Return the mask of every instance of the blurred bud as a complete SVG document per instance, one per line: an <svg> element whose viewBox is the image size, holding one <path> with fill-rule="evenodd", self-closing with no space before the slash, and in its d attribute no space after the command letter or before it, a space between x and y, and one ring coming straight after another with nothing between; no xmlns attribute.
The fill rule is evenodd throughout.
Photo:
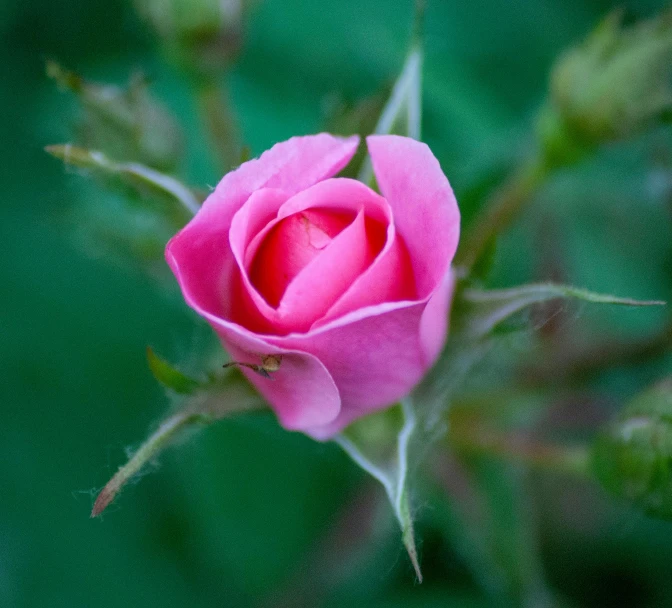
<svg viewBox="0 0 672 608"><path fill-rule="evenodd" d="M132 76L126 88L88 82L76 74L64 69L52 60L47 65L47 74L62 87L76 94L84 110L84 114L79 129L78 143L87 148L104 151L113 158L125 161L136 161L163 171L173 170L181 156L182 136L179 126L164 106L150 96L145 78L138 74Z"/></svg>
<svg viewBox="0 0 672 608"><path fill-rule="evenodd" d="M179 63L184 63L187 68L203 72L216 72L236 58L240 49L243 19L245 12L253 0L134 0L137 12L156 32Z"/></svg>
<svg viewBox="0 0 672 608"><path fill-rule="evenodd" d="M624 138L637 133L662 117L672 106L672 89L669 84L672 73L672 12L668 11L658 17L629 26L623 26L621 12L614 12L602 22L584 43L567 51L557 62L551 74L549 103L542 112L539 123L539 134L551 156L557 159L560 151L564 151L562 162L570 161L579 154L581 145L592 145Z"/></svg>
<svg viewBox="0 0 672 608"><path fill-rule="evenodd" d="M594 445L593 460L597 478L608 491L628 501L650 515L672 519L672 376L634 398L618 417L603 431Z"/></svg>

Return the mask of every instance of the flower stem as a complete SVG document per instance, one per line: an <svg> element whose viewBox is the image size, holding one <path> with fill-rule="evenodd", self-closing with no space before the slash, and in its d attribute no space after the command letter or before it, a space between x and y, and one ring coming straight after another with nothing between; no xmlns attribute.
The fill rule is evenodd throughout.
<svg viewBox="0 0 672 608"><path fill-rule="evenodd" d="M427 0L415 0L414 18L413 29L411 40L411 44L414 44L421 48L424 43L424 26Z"/></svg>
<svg viewBox="0 0 672 608"><path fill-rule="evenodd" d="M240 153L238 138L238 130L234 116L229 103L227 91L220 87L215 77L209 75L198 78L196 86L196 93L206 131L209 135L218 161L219 168L227 172L239 163Z"/></svg>
<svg viewBox="0 0 672 608"><path fill-rule="evenodd" d="M113 500L126 483L138 473L142 468L147 463L173 440L180 431L193 424L207 422L209 417L189 409L177 413L163 421L159 427L142 445L133 455L126 464L122 466L101 491L96 499L90 516L94 518L101 514Z"/></svg>
<svg viewBox="0 0 672 608"><path fill-rule="evenodd" d="M448 437L451 447L461 452L489 456L515 463L527 465L527 467L559 473L563 473L584 478L591 476L590 459L590 452L587 446L570 446L543 444L523 437L480 428L470 432L460 426L459 432L450 433Z"/></svg>
<svg viewBox="0 0 672 608"><path fill-rule="evenodd" d="M555 382L585 380L606 369L615 367L640 364L644 361L653 359L664 355L672 349L672 317L658 332L629 341L618 341L615 337L593 345L580 344L577 336L554 349L554 354L524 368L521 375L528 385L540 385L550 382Z"/></svg>
<svg viewBox="0 0 672 608"><path fill-rule="evenodd" d="M533 195L548 176L552 167L546 162L541 153L538 153L516 171L510 177L500 188L495 191L475 220L471 229L467 234L456 256L456 266L469 271L480 259L493 239L513 222L522 210L532 199Z"/></svg>

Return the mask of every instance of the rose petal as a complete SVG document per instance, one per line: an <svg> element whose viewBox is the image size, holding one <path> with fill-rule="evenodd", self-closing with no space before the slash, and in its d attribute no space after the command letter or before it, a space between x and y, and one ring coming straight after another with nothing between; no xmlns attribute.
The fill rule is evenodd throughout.
<svg viewBox="0 0 672 608"><path fill-rule="evenodd" d="M309 270L315 276L314 293L306 294L304 279L295 278L297 285L291 295L286 296L278 309L273 309L252 283L247 272L261 244L272 230L284 219L294 214L311 209L333 209L340 213L349 212L358 213L365 209L366 216L377 222L388 223L391 219L390 209L385 200L362 183L346 178L333 178L320 182L290 198L278 209L277 218L271 221L251 239L243 258L243 251L249 214L247 202L236 215L233 222L230 236L234 254L241 270L241 280L246 294L241 296L246 304L245 327L268 334L305 331L334 304L334 298L344 291L372 262L367 246L374 236L374 257L382 246L381 239L372 234L378 232L368 221L365 232L359 231L359 237L352 240L353 231L347 228L336 237L335 252L351 251L337 255L348 256L348 265L339 262L335 255L323 251L319 258L326 256L321 265ZM342 279L325 281L324 276L333 276ZM254 308L258 315L250 313L250 305ZM356 259L357 273L352 271ZM295 295L302 290L303 296ZM342 266L336 274L334 269Z"/></svg>
<svg viewBox="0 0 672 608"><path fill-rule="evenodd" d="M253 192L266 187L282 190L290 196L334 175L348 163L356 151L360 139L356 136L345 139L323 133L318 135L294 138L276 145L256 160L249 161L224 177L196 215L166 246L166 259L178 279L185 295L216 316L227 316L230 312L231 299L226 296L226 289L231 286L236 267L229 245L228 233L234 215Z"/></svg>
<svg viewBox="0 0 672 608"><path fill-rule="evenodd" d="M246 265L251 284L273 308L277 308L289 286L306 267L324 252L337 236L353 222L354 216L349 213L335 213L329 210L317 209L308 209L282 219L267 235L260 244L254 256L246 255L249 261Z"/></svg>
<svg viewBox="0 0 672 608"><path fill-rule="evenodd" d="M263 188L253 193L233 217L230 228L228 238L231 249L240 267L244 269L247 249L250 243L258 234L266 229L269 224L276 224L278 211L283 204L291 197L281 189Z"/></svg>
<svg viewBox="0 0 672 608"><path fill-rule="evenodd" d="M280 347L311 352L325 365L339 389L342 405L338 418L327 425L316 425L304 431L318 439L325 439L342 429L350 421L362 415L388 406L409 393L412 388L422 377L434 361L427 358L427 350L421 339L420 331L421 321L427 302L410 302L387 303L354 312L333 322L326 327L302 335L292 334L282 337L265 337L270 343ZM442 313L447 317L447 309Z"/></svg>
<svg viewBox="0 0 672 608"><path fill-rule="evenodd" d="M292 195L334 175L346 165L355 153L359 141L358 137L343 139L326 134L295 138L272 147L257 160L251 161L225 176L191 222L167 244L166 258L182 289L186 301L195 311L207 319L236 357L241 357L247 352L252 359L260 354L273 354L274 347L238 325L226 320L234 300L226 292L233 287L237 265L230 250L228 235L233 216L253 192L265 187L280 189ZM315 424L325 424L336 416L340 408L339 392L324 365L312 354L298 353L275 347L275 352L283 352L283 363L272 381L261 377L248 370L246 374L277 411L281 422L286 428L299 429Z"/></svg>
<svg viewBox="0 0 672 608"><path fill-rule="evenodd" d="M452 269L448 269L438 287L428 300L417 302L387 303L358 310L304 336L292 335L278 339L269 338L272 343L313 353L324 363L339 388L342 402L339 414L327 424L304 429L306 433L319 440L329 439L357 418L388 406L406 396L436 361L446 341L449 309L454 295L455 279Z"/></svg>
<svg viewBox="0 0 672 608"><path fill-rule="evenodd" d="M444 276L453 258L459 240L460 216L455 197L448 181L441 169L439 163L425 144L408 138L391 135L376 135L366 138L377 182L383 195L392 208L397 232L401 235L408 250L413 267L419 297L424 298L436 288Z"/></svg>
<svg viewBox="0 0 672 608"><path fill-rule="evenodd" d="M313 329L321 327L340 317L357 310L387 302L393 302L405 300L412 301L417 299L417 294L412 266L405 245L396 232L394 225L389 225L387 232L387 241L384 248L374 261L353 283L327 312L323 317L314 324Z"/></svg>
<svg viewBox="0 0 672 608"><path fill-rule="evenodd" d="M361 209L365 209L367 215L375 220L386 224L391 221L391 214L389 206L385 199L365 185L358 181L348 178L332 178L323 181L295 195L282 206L278 213L279 220L309 208L332 208L336 211L350 211L354 214L358 213Z"/></svg>
<svg viewBox="0 0 672 608"><path fill-rule="evenodd" d="M289 285L279 305L273 325L280 331L306 332L317 319L322 317L338 297L371 263L378 252L367 237L364 212L358 214L357 218L328 245L323 252L307 265Z"/></svg>
<svg viewBox="0 0 672 608"><path fill-rule="evenodd" d="M256 364L260 363L262 355L282 354L280 368L268 379L251 370L241 367L242 372L272 406L283 426L291 430L303 430L312 426L327 424L338 415L341 405L339 390L330 374L320 360L312 354L274 345L263 338L202 308L189 294L185 292L185 300L195 311L209 322L220 338L234 361ZM180 282L181 277L177 268L176 275Z"/></svg>
<svg viewBox="0 0 672 608"><path fill-rule="evenodd" d="M444 346L447 338L449 318L449 311L455 289L456 279L450 266L441 282L430 298L421 317L420 328L420 339L427 361L436 361Z"/></svg>

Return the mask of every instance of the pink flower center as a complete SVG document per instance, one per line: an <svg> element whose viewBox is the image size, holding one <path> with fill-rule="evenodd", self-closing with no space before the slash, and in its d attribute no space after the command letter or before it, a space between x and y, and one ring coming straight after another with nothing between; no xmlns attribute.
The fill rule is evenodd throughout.
<svg viewBox="0 0 672 608"><path fill-rule="evenodd" d="M278 308L290 285L305 268L315 261L310 271L314 276L308 292L304 292L304 297L321 300L320 308L326 310L372 262L385 245L385 226L368 218L360 219L362 227L353 250L353 242L349 246L341 239L334 242L345 229L352 225L356 217L355 213L316 208L295 213L282 220L268 232L259 246L249 269L249 277L252 284L271 307ZM343 263L337 264L316 260L332 246L344 249L337 253L335 249L329 256L336 255ZM324 290L324 284L331 284L331 288Z"/></svg>

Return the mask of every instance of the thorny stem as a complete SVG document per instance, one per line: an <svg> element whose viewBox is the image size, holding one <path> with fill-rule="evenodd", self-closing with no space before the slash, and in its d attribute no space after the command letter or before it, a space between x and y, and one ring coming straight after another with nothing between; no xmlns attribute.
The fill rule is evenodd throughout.
<svg viewBox="0 0 672 608"><path fill-rule="evenodd" d="M201 413L189 409L177 413L163 421L159 427L142 445L133 455L126 464L122 466L101 491L96 499L90 516L94 518L101 514L114 499L123 486L131 479L157 454L186 427L196 423L203 423L208 421L208 417Z"/></svg>
<svg viewBox="0 0 672 608"><path fill-rule="evenodd" d="M478 262L492 240L512 223L528 203L532 200L532 196L547 177L551 168L540 152L516 171L510 177L501 187L497 189L486 203L470 230L465 237L456 257L455 265L468 271Z"/></svg>

